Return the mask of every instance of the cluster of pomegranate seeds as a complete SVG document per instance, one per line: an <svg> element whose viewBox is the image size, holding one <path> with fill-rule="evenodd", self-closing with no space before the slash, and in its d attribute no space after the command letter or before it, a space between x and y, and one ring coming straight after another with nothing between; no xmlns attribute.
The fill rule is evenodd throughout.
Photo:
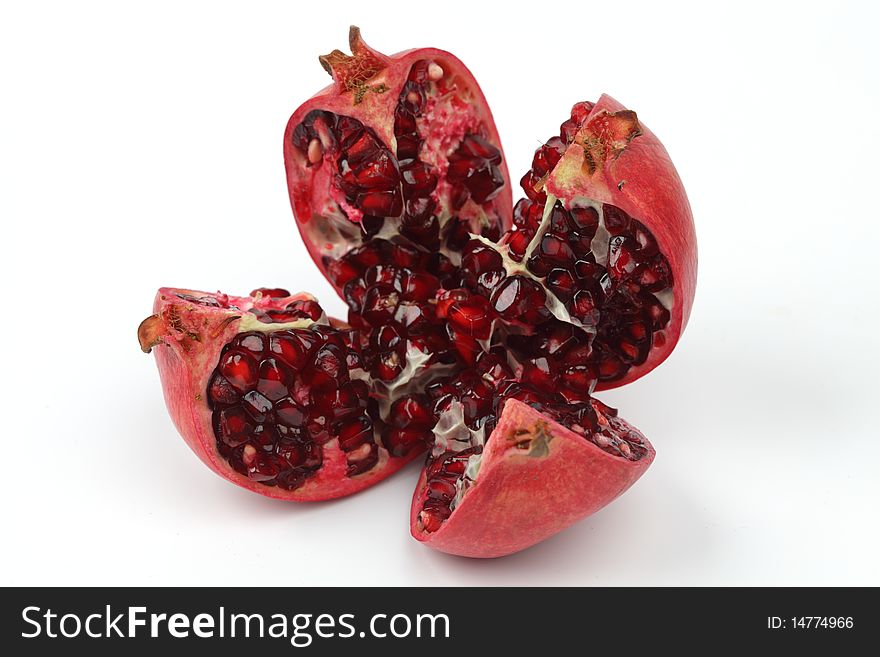
<svg viewBox="0 0 880 657"><path fill-rule="evenodd" d="M378 461L378 450L374 440L372 420L368 412L369 388L362 380L352 379L349 372L361 366L361 356L350 332L316 324L308 328L241 333L225 346L208 385L208 397L219 452L235 470L256 481L290 490L298 487L317 472L323 461L322 444L337 437L341 449L346 453L349 476L368 470Z"/></svg>
<svg viewBox="0 0 880 657"><path fill-rule="evenodd" d="M431 165L418 159L423 140L419 132L417 119L421 117L426 107L430 80L429 71L430 62L423 60L413 65L400 94L394 117L394 133L397 144L397 155L402 174L405 203L403 216L399 228L401 235L428 249L437 250L440 244L440 223L436 215L437 201L431 196L438 184L438 175Z"/></svg>
<svg viewBox="0 0 880 657"><path fill-rule="evenodd" d="M507 400L515 399L532 407L593 443L609 454L636 462L647 453L642 436L617 419L617 411L583 393L580 401L574 401L563 394L531 384L524 375L517 381L497 349L492 353L482 353L474 369L466 370L452 378L435 382L426 391L432 400L437 438L434 451L428 458L426 469L426 495L418 519L427 533L435 532L450 515L456 503L472 483L476 473L472 466L482 453L484 440L490 435ZM460 404L462 419L468 430L465 435L457 434L451 440L442 435L440 417L450 412L452 403Z"/></svg>
<svg viewBox="0 0 880 657"><path fill-rule="evenodd" d="M469 197L477 203L481 204L491 200L497 196L504 184L504 179L499 168L502 158L500 151L486 139L478 135L470 134L465 136L456 151L450 155L447 177L452 184L459 188L453 199L453 207L457 209L462 207Z"/></svg>
<svg viewBox="0 0 880 657"><path fill-rule="evenodd" d="M400 171L397 160L373 130L354 118L325 111L316 110L309 113L293 132L292 138L294 145L307 154L309 166L322 166L324 152L335 152L338 171L335 176L335 183L343 192L347 202L367 215L383 216L398 216L403 208Z"/></svg>
<svg viewBox="0 0 880 657"><path fill-rule="evenodd" d="M413 348L429 356L426 363L450 362L448 337L443 324L437 320L434 297L455 269L442 254L430 254L406 243L394 244L384 239L376 238L348 252L333 269L334 281L341 288L349 308L349 324L363 331L369 349L365 349L366 367L373 377L386 382L396 380L406 368L408 355Z"/></svg>
<svg viewBox="0 0 880 657"><path fill-rule="evenodd" d="M316 321L322 316L323 311L317 302L313 300L297 300L288 304L282 309L264 309L254 308L250 311L263 323L285 323L306 320Z"/></svg>
<svg viewBox="0 0 880 657"><path fill-rule="evenodd" d="M575 105L570 119L561 126L561 136L554 137L536 151L531 168L521 182L527 196L514 206L513 227L501 239L499 245L516 264L524 262L527 272L509 272L499 251L483 241L471 240L462 256L462 279L471 291L490 299L502 322L539 338L535 341L512 335L510 344L527 357L522 377L540 388L551 390L561 381L567 390L590 390L597 380L606 381L622 378L634 366L644 363L653 345L665 339L662 332L672 317L666 304L671 301L672 276L669 264L647 227L613 205L567 207L555 198L548 214L543 182L558 162L592 107L588 102ZM548 292L560 302L579 330L556 321L547 298ZM540 344L560 345L551 353Z"/></svg>
<svg viewBox="0 0 880 657"><path fill-rule="evenodd" d="M393 111L394 153L372 131L352 118L314 110L294 129L293 142L306 156L304 167L325 166L327 152L335 155L334 181L350 205L360 211L360 240L323 260L331 281L343 294L349 308L350 341L372 383L334 381L328 403L321 388L309 388L310 364L298 375L313 398L297 400L304 415L320 408L324 424L309 417L302 425L318 449L330 437L338 437L344 451L375 459L374 434L394 457L434 444L427 466L427 489L420 520L426 531L437 531L475 477L484 444L508 399L519 399L617 457L638 461L646 452L641 436L616 419L616 412L590 397L597 381L622 378L631 367L643 363L670 320L671 267L645 226L612 205L572 205L548 196L543 186L592 110L592 103L578 103L558 134L539 148L521 184L526 195L514 208L512 229L502 235L488 205L504 189L500 150L477 130L467 130L447 152L445 165L424 152L424 145L434 135L437 104L448 94L442 68L424 59L412 65ZM287 306L255 313L263 321L316 320L309 302L293 302ZM474 231L474 208L484 208L487 221ZM228 431L218 423L219 443L229 452ZM358 394L342 395L343 386L358 383ZM246 467L241 450L230 457ZM229 407L244 408L240 396Z"/></svg>

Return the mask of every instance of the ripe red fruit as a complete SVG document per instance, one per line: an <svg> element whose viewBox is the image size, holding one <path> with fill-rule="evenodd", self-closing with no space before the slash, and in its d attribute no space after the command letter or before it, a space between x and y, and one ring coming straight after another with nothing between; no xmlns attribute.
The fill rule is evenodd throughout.
<svg viewBox="0 0 880 657"><path fill-rule="evenodd" d="M556 418L576 428L569 429L554 418L554 414L540 411L512 398L507 402L494 430L481 451L465 454L442 454L433 458L422 474L414 495L411 514L411 535L429 546L453 554L472 557L497 557L520 551L545 539L598 510L627 490L649 466L654 457L654 450L641 434L622 420L596 409L595 425L587 428L575 423L573 415L559 414Z"/></svg>
<svg viewBox="0 0 880 657"><path fill-rule="evenodd" d="M301 235L314 261L348 306L348 322L327 321L315 299L261 287L250 299L161 290L155 315L142 326L142 345L164 344L157 352L169 407L184 437L213 469L254 491L290 499L318 499L352 493L383 478L430 446L430 452L413 500L412 534L439 550L475 557L499 556L528 547L610 502L636 480L653 460L654 450L644 437L591 395L594 391L626 384L646 374L669 356L688 320L696 281L696 240L687 196L663 146L634 114L609 97L576 104L558 132L536 151L531 168L520 181L525 196L515 205L500 143L488 106L470 72L452 54L432 48L386 56L368 47L355 27L350 34L351 56L335 51L320 60L335 82L294 111L284 134L284 156L291 202Z"/></svg>
<svg viewBox="0 0 880 657"><path fill-rule="evenodd" d="M273 498L302 501L320 500L349 495L382 480L420 453L425 441L408 450L396 448L390 456L382 438L390 432L381 422L374 422L369 389L364 381L359 336L340 325L332 326L316 302L307 295L238 297L162 287L156 296L153 315L143 321L137 332L142 349L155 353L169 413L188 446L214 471L234 483ZM290 310L305 306L319 315L290 318Z"/></svg>

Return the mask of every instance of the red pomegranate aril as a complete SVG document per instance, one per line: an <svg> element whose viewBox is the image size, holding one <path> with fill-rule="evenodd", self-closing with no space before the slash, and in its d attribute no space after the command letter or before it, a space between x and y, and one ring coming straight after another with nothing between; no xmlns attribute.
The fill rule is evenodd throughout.
<svg viewBox="0 0 880 657"><path fill-rule="evenodd" d="M210 382L208 394L209 398L212 402L223 404L230 404L235 403L238 399L240 394L225 378L216 373Z"/></svg>
<svg viewBox="0 0 880 657"><path fill-rule="evenodd" d="M259 373L259 379L257 383L257 391L272 401L277 401L288 395L288 389L293 380L292 372L283 364L273 358L267 358L260 364Z"/></svg>
<svg viewBox="0 0 880 657"><path fill-rule="evenodd" d="M493 199L502 189L505 181L498 167L502 159L501 152L484 138L478 135L470 134L464 137L458 148L449 158L449 168L447 172L447 178L451 183L460 185L465 188L476 203L482 204Z"/></svg>
<svg viewBox="0 0 880 657"><path fill-rule="evenodd" d="M502 282L496 289L492 297L492 302L495 309L505 320L533 326L548 319L551 315L546 305L546 295L540 285L534 281L517 275L509 277Z"/></svg>
<svg viewBox="0 0 880 657"><path fill-rule="evenodd" d="M289 427L300 427L304 424L306 417L304 409L298 404L288 397L277 402L275 406L275 413L278 421Z"/></svg>
<svg viewBox="0 0 880 657"><path fill-rule="evenodd" d="M424 428L429 427L433 421L433 415L429 410L426 400L420 396L408 396L397 400L390 406L389 419L390 423L395 427L402 429L414 427Z"/></svg>
<svg viewBox="0 0 880 657"><path fill-rule="evenodd" d="M563 303L569 301L577 288L577 284L574 275L567 269L557 268L549 271L545 280L545 284L549 290L553 292Z"/></svg>
<svg viewBox="0 0 880 657"><path fill-rule="evenodd" d="M257 383L258 373L257 363L250 354L234 351L230 351L224 358L220 366L220 372L231 385L240 392L244 392L250 389Z"/></svg>
<svg viewBox="0 0 880 657"><path fill-rule="evenodd" d="M446 501L451 501L455 496L457 491L455 483L439 477L428 481L427 486L427 492L429 497Z"/></svg>
<svg viewBox="0 0 880 657"><path fill-rule="evenodd" d="M450 323L465 334L484 340L490 337L492 323L495 317L495 312L487 300L483 297L474 295L465 300L453 302L447 314Z"/></svg>
<svg viewBox="0 0 880 657"><path fill-rule="evenodd" d="M404 428L392 427L387 430L383 439L383 442L391 455L401 457L416 451L420 451L428 445L432 437L430 430L416 427L410 428Z"/></svg>
<svg viewBox="0 0 880 657"><path fill-rule="evenodd" d="M433 167L425 163L416 160L401 167L401 171L403 183L404 195L406 199L426 197L432 193L437 185L438 179L436 175L432 173Z"/></svg>
<svg viewBox="0 0 880 657"><path fill-rule="evenodd" d="M337 435L340 448L344 451L351 451L362 445L363 443L372 441L373 433L373 424L367 415L362 415L356 418L348 420L339 427Z"/></svg>

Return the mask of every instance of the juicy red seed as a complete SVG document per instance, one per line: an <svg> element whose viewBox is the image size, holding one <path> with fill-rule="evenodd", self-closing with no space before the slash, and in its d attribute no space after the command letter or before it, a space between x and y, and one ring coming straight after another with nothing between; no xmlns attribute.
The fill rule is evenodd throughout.
<svg viewBox="0 0 880 657"><path fill-rule="evenodd" d="M254 290L249 294L252 298L259 294L267 298L283 298L291 296L289 292L282 288L268 288L262 287Z"/></svg>
<svg viewBox="0 0 880 657"><path fill-rule="evenodd" d="M378 448L374 443L365 443L365 444L349 453L347 459L347 464L346 475L350 478L368 471L377 464L379 459Z"/></svg>
<svg viewBox="0 0 880 657"><path fill-rule="evenodd" d="M393 456L404 456L412 452L417 449L420 450L429 444L433 436L430 430L418 427L404 428L393 427L388 429L383 438L383 442L389 453Z"/></svg>
<svg viewBox="0 0 880 657"><path fill-rule="evenodd" d="M304 365L311 352L317 343L317 339L312 331L304 330L293 330L270 334L269 341L269 350L281 358L289 365L294 368L298 368Z"/></svg>
<svg viewBox="0 0 880 657"><path fill-rule="evenodd" d="M556 263L566 264L572 262L573 258L573 254L569 246L563 239L556 235L551 233L546 233L543 237L539 246L538 252L544 257Z"/></svg>
<svg viewBox="0 0 880 657"><path fill-rule="evenodd" d="M433 533L440 529L444 520L450 515L448 508L445 515L438 509L425 509L420 512L418 518L423 530L428 533Z"/></svg>
<svg viewBox="0 0 880 657"><path fill-rule="evenodd" d="M439 287L439 282L436 277L425 273L405 270L401 282L401 292L404 299L411 300L426 301L435 295Z"/></svg>
<svg viewBox="0 0 880 657"><path fill-rule="evenodd" d="M229 438L240 437L246 437L253 433L254 429L254 425L249 415L241 407L235 406L225 409L219 413L219 418L220 430L224 436Z"/></svg>
<svg viewBox="0 0 880 657"><path fill-rule="evenodd" d="M352 201L356 206L366 213L375 215L392 216L397 216L402 212L403 206L403 201L399 189L390 190L368 191L357 194Z"/></svg>
<svg viewBox="0 0 880 657"><path fill-rule="evenodd" d="M426 488L429 497L446 501L450 501L455 497L457 490L454 483L442 478L436 478L427 482Z"/></svg>
<svg viewBox="0 0 880 657"><path fill-rule="evenodd" d="M301 314L302 318L307 318L316 321L323 315L323 310L319 304L313 300L298 300L288 304L285 309L291 312Z"/></svg>
<svg viewBox="0 0 880 657"><path fill-rule="evenodd" d="M417 133L417 124L415 115L407 108L399 106L395 112L395 120L394 129L395 135L409 134L413 134Z"/></svg>
<svg viewBox="0 0 880 657"><path fill-rule="evenodd" d="M571 114L571 118L565 122L560 127L560 136L567 144L573 141L576 134L592 109L594 103L586 102L582 102L576 104L572 109Z"/></svg>
<svg viewBox="0 0 880 657"><path fill-rule="evenodd" d="M368 442L372 442L373 438L373 425L371 419L366 415L362 415L358 417L345 422L337 429L337 436L340 448L344 451L351 451Z"/></svg>
<svg viewBox="0 0 880 657"><path fill-rule="evenodd" d="M391 325L387 325L379 328L372 332L370 339L371 344L373 348L381 350L388 350L393 349L402 344L402 337L397 328Z"/></svg>
<svg viewBox="0 0 880 657"><path fill-rule="evenodd" d="M222 358L220 366L220 372L232 386L238 390L243 392L250 389L256 384L258 376L258 368L257 363L253 357L246 353L235 351L230 351Z"/></svg>
<svg viewBox="0 0 880 657"><path fill-rule="evenodd" d="M374 376L383 381L391 381L397 378L403 370L405 363L405 357L393 350L378 355L376 362L371 371Z"/></svg>
<svg viewBox="0 0 880 657"><path fill-rule="evenodd" d="M449 166L447 173L447 179L454 185L459 185L465 188L475 202L481 204L495 198L504 186L504 179L498 166L501 162L501 153L497 148L481 136L470 134L464 137L457 150L448 158Z"/></svg>
<svg viewBox="0 0 880 657"><path fill-rule="evenodd" d="M631 219L624 211L614 206L608 205L603 205L604 224L606 228L613 237L629 231L631 227Z"/></svg>
<svg viewBox="0 0 880 657"><path fill-rule="evenodd" d="M583 323L590 326L595 325L600 321L601 313L591 292L587 290L579 290L574 296L571 306L571 313Z"/></svg>
<svg viewBox="0 0 880 657"><path fill-rule="evenodd" d="M572 296L577 288L577 283L573 274L567 269L558 268L550 271L547 275L545 282L546 286L564 303L571 299Z"/></svg>
<svg viewBox="0 0 880 657"><path fill-rule="evenodd" d="M300 427L304 424L306 416L304 409L298 404L290 398L286 398L277 402L275 406L276 417L278 421L290 427Z"/></svg>
<svg viewBox="0 0 880 657"><path fill-rule="evenodd" d="M440 230L439 220L432 214L436 206L436 202L429 198L423 198L407 201L405 208L405 213L401 221L399 229L401 234L409 239L430 249L439 248Z"/></svg>
<svg viewBox="0 0 880 657"><path fill-rule="evenodd" d="M289 368L278 360L273 358L269 358L260 363L259 378L257 385L257 390L270 400L276 401L288 395L288 388L292 383L293 379L293 375Z"/></svg>
<svg viewBox="0 0 880 657"><path fill-rule="evenodd" d="M424 258L424 253L417 248L403 244L395 244L391 249L390 256L393 263L399 267L404 268L413 268L422 266Z"/></svg>
<svg viewBox="0 0 880 657"><path fill-rule="evenodd" d="M415 427L418 428L429 428L433 420L433 416L429 409L427 400L419 395L413 395L396 400L390 407L389 416L389 422L395 427L403 429Z"/></svg>
<svg viewBox="0 0 880 657"><path fill-rule="evenodd" d="M357 185L371 189L379 188L385 190L395 187L400 182L400 173L397 161L389 151L382 150L356 169L352 169L353 177Z"/></svg>
<svg viewBox="0 0 880 657"><path fill-rule="evenodd" d="M570 367L563 371L562 375L562 379L566 386L573 389L592 393L591 389L597 378L595 372L587 365L583 364Z"/></svg>
<svg viewBox="0 0 880 657"><path fill-rule="evenodd" d="M527 362L524 364L521 378L524 383L546 391L554 391L556 384L556 378L550 367L548 360L545 358L538 358Z"/></svg>
<svg viewBox="0 0 880 657"><path fill-rule="evenodd" d="M438 181L437 177L433 172L431 165L416 160L404 167L401 172L403 181L404 196L408 199L426 197L430 195L436 187Z"/></svg>
<svg viewBox="0 0 880 657"><path fill-rule="evenodd" d="M314 373L323 373L334 380L341 381L345 376L345 355L342 349L332 344L324 344L316 353L313 360Z"/></svg>
<svg viewBox="0 0 880 657"><path fill-rule="evenodd" d="M373 285L377 283L381 283L392 286L396 289L399 289L399 283L402 273L400 269L392 265L377 265L368 269L365 273L363 279L365 286Z"/></svg>
<svg viewBox="0 0 880 657"><path fill-rule="evenodd" d="M549 172L554 168L561 158L565 151L567 144L558 137L553 137L543 146L536 150L532 163L532 169L538 176L542 176Z"/></svg>
<svg viewBox="0 0 880 657"><path fill-rule="evenodd" d="M364 297L362 313L365 320L374 326L386 324L390 322L396 312L399 301L399 295L391 286L384 284L375 284L367 289Z"/></svg>
<svg viewBox="0 0 880 657"><path fill-rule="evenodd" d="M352 169L362 164L367 163L376 158L380 153L380 145L377 138L373 135L371 131L361 130L344 149L345 153L345 160Z"/></svg>
<svg viewBox="0 0 880 657"><path fill-rule="evenodd" d="M520 276L511 276L504 280L496 289L492 298L492 302L496 311L505 319L509 321L516 321L526 324L536 324L549 318L550 313L546 306L546 294L540 285L534 281Z"/></svg>
<svg viewBox="0 0 880 657"><path fill-rule="evenodd" d="M598 213L595 208L589 207L584 208L572 208L568 211L579 231L591 238L595 235L599 222L599 218Z"/></svg>
<svg viewBox="0 0 880 657"><path fill-rule="evenodd" d="M492 322L495 318L495 313L492 307L484 297L474 295L466 300L453 302L448 311L448 318L451 324L466 334L481 340L489 339L491 332Z"/></svg>
<svg viewBox="0 0 880 657"><path fill-rule="evenodd" d="M209 385L208 395L210 400L215 403L224 404L231 404L237 401L240 393L222 376L218 373L213 376Z"/></svg>
<svg viewBox="0 0 880 657"><path fill-rule="evenodd" d="M397 156L401 159L414 159L418 156L422 143L422 141L416 132L410 133L403 133L396 135L397 147Z"/></svg>
<svg viewBox="0 0 880 657"><path fill-rule="evenodd" d="M507 241L511 257L517 261L521 261L534 234L527 230L519 230L508 234Z"/></svg>
<svg viewBox="0 0 880 657"><path fill-rule="evenodd" d="M478 356L483 353L483 349L474 337L455 330L452 326L447 325L447 331L449 335L451 345L463 363L469 366L473 366L476 362Z"/></svg>
<svg viewBox="0 0 880 657"><path fill-rule="evenodd" d="M638 263L634 254L635 248L635 242L630 238L622 236L615 236L610 240L608 255L609 271L613 277L621 278L628 276L633 273Z"/></svg>

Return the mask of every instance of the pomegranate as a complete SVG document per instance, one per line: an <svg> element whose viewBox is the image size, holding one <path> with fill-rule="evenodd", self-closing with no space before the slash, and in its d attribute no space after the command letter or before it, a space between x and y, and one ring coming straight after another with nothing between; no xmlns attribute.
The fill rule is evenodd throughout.
<svg viewBox="0 0 880 657"><path fill-rule="evenodd" d="M379 393L371 398L361 350L360 333L329 320L311 295L291 295L283 289L258 289L248 298L162 287L156 297L153 314L142 322L137 333L143 351L154 350L171 418L189 446L213 471L241 486L275 498L304 501L329 499L354 493L381 480L421 453L421 447L387 438L389 450L380 439L393 431L377 421Z"/></svg>
<svg viewBox="0 0 880 657"><path fill-rule="evenodd" d="M682 184L663 146L632 112L607 96L576 104L556 135L539 148L520 183L525 196L515 204L500 142L488 107L473 76L456 57L437 49L418 49L388 57L368 47L352 27L349 56L337 51L320 59L335 82L294 111L284 135L284 156L291 203L301 236L320 270L348 305L347 321L328 320L313 297L263 289L244 299L163 288L140 333L142 347L155 346L168 406L180 431L199 456L224 477L264 494L298 501L350 494L378 481L427 450L427 459L413 498L410 530L416 539L442 551L473 557L495 557L524 549L604 506L627 489L652 463L655 451L645 437L592 395L646 375L672 352L688 319L695 291L696 245L692 217Z"/></svg>
<svg viewBox="0 0 880 657"><path fill-rule="evenodd" d="M472 233L496 240L510 224L512 196L507 169L502 157L500 140L488 106L477 83L466 67L450 53L432 48L411 50L389 57L367 47L356 27L350 28L351 57L337 50L319 59L335 82L300 106L289 120L284 139L284 156L291 201L299 230L316 264L340 293L353 276L351 260L364 259L360 247L375 239L389 237L422 247L443 262L458 263L459 253Z"/></svg>

